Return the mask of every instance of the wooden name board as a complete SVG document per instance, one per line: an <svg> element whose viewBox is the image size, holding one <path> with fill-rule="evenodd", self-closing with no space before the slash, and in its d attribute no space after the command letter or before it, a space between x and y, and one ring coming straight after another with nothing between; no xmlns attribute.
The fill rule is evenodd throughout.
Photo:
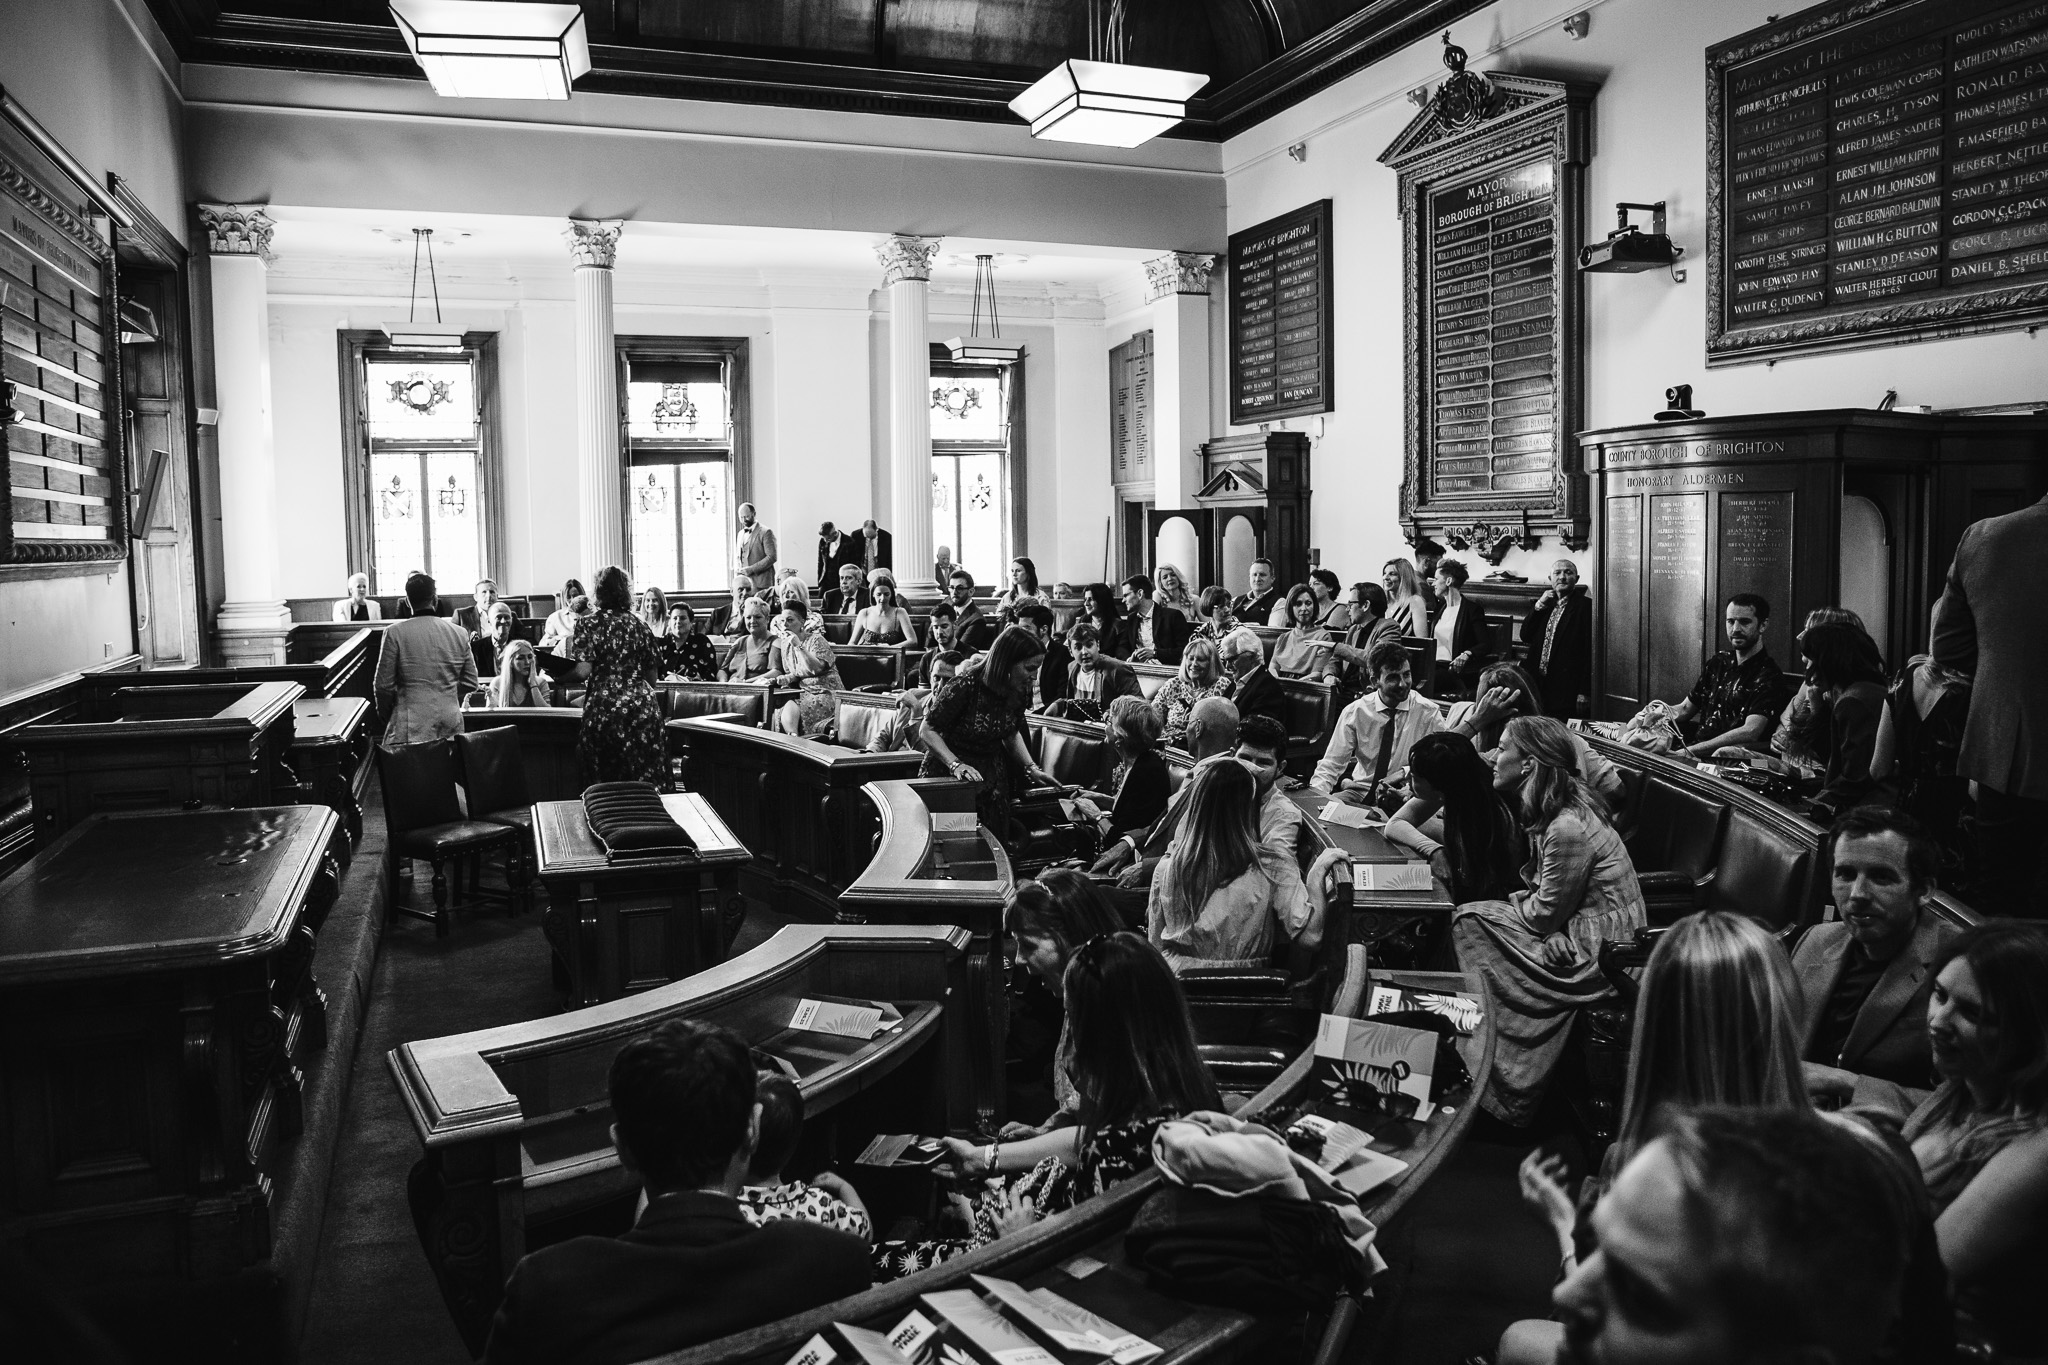
<svg viewBox="0 0 2048 1365"><path fill-rule="evenodd" d="M2048 316L2048 0L1832 0L1708 50L1709 364L2023 326Z"/></svg>
<svg viewBox="0 0 2048 1365"><path fill-rule="evenodd" d="M1329 412L1334 408L1332 385L1331 200L1324 199L1229 237L1229 300L1231 424L1249 425L1289 416Z"/></svg>
<svg viewBox="0 0 2048 1365"><path fill-rule="evenodd" d="M1492 95L1468 94L1466 124L1455 128L1434 104L1380 158L1400 173L1406 261L1407 385L1407 464L1401 516L1414 530L1485 551L1506 535L1550 531L1581 548L1588 532L1585 497L1571 436L1581 423L1581 282L1572 256L1580 243L1584 132L1591 91L1561 83L1498 75L1485 79ZM1491 116L1471 117L1472 108L1492 108Z"/></svg>

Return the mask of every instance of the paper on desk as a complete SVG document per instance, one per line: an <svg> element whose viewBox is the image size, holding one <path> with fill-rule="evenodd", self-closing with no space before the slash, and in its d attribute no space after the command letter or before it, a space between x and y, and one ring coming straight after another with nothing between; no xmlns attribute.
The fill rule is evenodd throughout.
<svg viewBox="0 0 2048 1365"><path fill-rule="evenodd" d="M1334 1180L1339 1186L1355 1196L1360 1196L1384 1184L1407 1169L1408 1163L1392 1156L1372 1150L1368 1147L1360 1150L1355 1156L1351 1164L1334 1173Z"/></svg>
<svg viewBox="0 0 2048 1365"><path fill-rule="evenodd" d="M1060 1365L1055 1357L1030 1339L972 1290L958 1289L921 1295L922 1301L936 1312L976 1349L995 1365Z"/></svg>
<svg viewBox="0 0 2048 1365"><path fill-rule="evenodd" d="M806 998L799 1001L789 1027L796 1030L815 1032L866 1040L902 1020L900 1012L887 1003L860 1005L837 1002L822 1002Z"/></svg>
<svg viewBox="0 0 2048 1365"><path fill-rule="evenodd" d="M799 1352L790 1358L786 1365L830 1365L838 1359L837 1353L822 1335L814 1335L800 1348Z"/></svg>
<svg viewBox="0 0 2048 1365"><path fill-rule="evenodd" d="M1084 1328L1107 1344L1113 1365L1134 1365L1162 1354L1162 1348L1045 1288L1030 1290L1031 1297L1057 1313L1064 1319Z"/></svg>
<svg viewBox="0 0 2048 1365"><path fill-rule="evenodd" d="M896 1350L914 1361L920 1359L939 1330L936 1324L913 1308L888 1334L888 1341Z"/></svg>
<svg viewBox="0 0 2048 1365"><path fill-rule="evenodd" d="M1293 1127L1312 1133L1321 1140L1322 1146L1316 1163L1324 1170L1333 1172L1344 1165L1358 1152L1366 1148L1370 1140L1370 1135L1351 1125L1339 1122L1317 1115L1304 1115L1295 1121Z"/></svg>
<svg viewBox="0 0 2048 1365"><path fill-rule="evenodd" d="M862 1365L913 1365L913 1358L898 1349L888 1336L878 1331L844 1323L835 1323L834 1327L852 1349Z"/></svg>
<svg viewBox="0 0 2048 1365"><path fill-rule="evenodd" d="M1059 1313L1036 1299L1022 1285L1010 1280L976 1274L971 1277L975 1283L1026 1324L1051 1340L1053 1344L1067 1351L1097 1356L1107 1356L1111 1353L1106 1340L1067 1320Z"/></svg>
<svg viewBox="0 0 2048 1365"><path fill-rule="evenodd" d="M1429 892L1434 885L1429 864L1417 861L1403 861L1396 863L1375 863L1363 862L1354 864L1354 888L1360 892Z"/></svg>
<svg viewBox="0 0 2048 1365"><path fill-rule="evenodd" d="M1324 822L1359 829L1377 828L1385 824L1387 817L1377 809L1334 799L1327 801L1317 817Z"/></svg>

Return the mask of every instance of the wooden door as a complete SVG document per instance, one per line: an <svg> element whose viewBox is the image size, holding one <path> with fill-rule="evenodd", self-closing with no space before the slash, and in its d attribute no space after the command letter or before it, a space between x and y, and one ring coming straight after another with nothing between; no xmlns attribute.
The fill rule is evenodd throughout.
<svg viewBox="0 0 2048 1365"><path fill-rule="evenodd" d="M168 455L161 488L147 526L136 525L132 559L138 648L146 668L196 666L203 662L199 618L192 464L185 387L185 315L177 271L126 266L120 272L121 296L146 306L154 316L160 340L121 345L127 455L136 517L146 515L139 503L156 450Z"/></svg>

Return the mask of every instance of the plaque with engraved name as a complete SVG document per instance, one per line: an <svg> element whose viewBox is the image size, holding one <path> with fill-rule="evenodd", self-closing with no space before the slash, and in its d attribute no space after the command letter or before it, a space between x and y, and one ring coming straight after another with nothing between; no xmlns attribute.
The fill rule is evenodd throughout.
<svg viewBox="0 0 2048 1365"><path fill-rule="evenodd" d="M1709 364L1726 364L1781 355L2029 325L2048 315L2048 0L1831 0L1708 49Z"/></svg>
<svg viewBox="0 0 2048 1365"><path fill-rule="evenodd" d="M1649 538L1647 549L1647 614L1649 626L1649 677L1652 697L1681 697L1692 687L1706 653L1704 623L1706 583L1707 496L1704 492L1650 495Z"/></svg>
<svg viewBox="0 0 2048 1365"><path fill-rule="evenodd" d="M1552 531L1581 548L1589 531L1583 486L1570 436L1580 426L1581 284L1570 258L1578 243L1588 88L1492 74L1451 110L1440 96L1380 158L1399 172L1406 247L1407 457L1401 515L1414 529L1485 547L1511 530ZM1455 127L1452 119L1475 108L1492 110ZM1456 69L1446 87L1480 78Z"/></svg>
<svg viewBox="0 0 2048 1365"><path fill-rule="evenodd" d="M1231 423L1242 425L1333 410L1332 363L1331 200L1325 199L1230 236L1228 248Z"/></svg>

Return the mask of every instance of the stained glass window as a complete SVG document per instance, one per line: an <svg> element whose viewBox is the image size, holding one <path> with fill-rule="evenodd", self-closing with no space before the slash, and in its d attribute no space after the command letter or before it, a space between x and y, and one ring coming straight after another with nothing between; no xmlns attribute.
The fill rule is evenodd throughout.
<svg viewBox="0 0 2048 1365"><path fill-rule="evenodd" d="M443 592L461 592L484 574L484 508L480 490L478 431L474 358L430 359L372 355L363 365L360 401L369 448L369 487L373 593L388 596L403 594L405 577L416 570L432 574Z"/></svg>
<svg viewBox="0 0 2048 1365"><path fill-rule="evenodd" d="M935 366L932 381L931 429L933 448L933 543L951 546L954 561L969 570L978 585L1001 585L1007 583L1010 521L1007 468L1009 457L1009 376L1006 370L948 370Z"/></svg>
<svg viewBox="0 0 2048 1365"><path fill-rule="evenodd" d="M472 364L466 357L451 361L371 360L365 365L364 418L372 439L465 440L474 439L477 415Z"/></svg>
<svg viewBox="0 0 2048 1365"><path fill-rule="evenodd" d="M659 586L666 591L723 592L730 586L736 519L732 486L733 406L731 395L731 361L723 355L694 353L685 346L665 355L643 350L644 340L626 352L624 396L629 452L627 519L631 572L636 586Z"/></svg>

